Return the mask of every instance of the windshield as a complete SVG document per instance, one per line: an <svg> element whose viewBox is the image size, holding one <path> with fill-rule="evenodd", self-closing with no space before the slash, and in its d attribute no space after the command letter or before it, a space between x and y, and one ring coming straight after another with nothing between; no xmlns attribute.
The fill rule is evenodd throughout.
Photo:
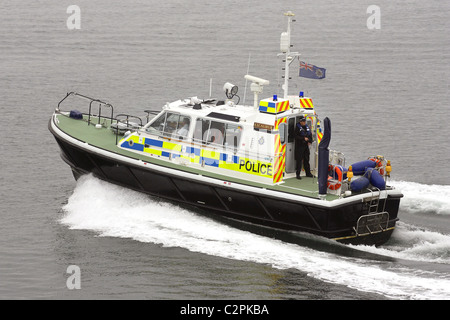
<svg viewBox="0 0 450 320"><path fill-rule="evenodd" d="M190 118L186 116L181 115L177 113L168 112L161 115L153 122L146 129L150 134L162 136L170 138L178 139L182 140L187 138L189 133L190 125Z"/></svg>

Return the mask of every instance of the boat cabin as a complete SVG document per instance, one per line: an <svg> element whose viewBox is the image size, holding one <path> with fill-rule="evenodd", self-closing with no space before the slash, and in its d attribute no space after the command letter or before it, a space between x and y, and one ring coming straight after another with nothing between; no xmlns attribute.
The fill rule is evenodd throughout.
<svg viewBox="0 0 450 320"><path fill-rule="evenodd" d="M317 147L322 135L319 123L311 98L300 96L290 96L286 99L278 98L275 94L272 98L260 100L257 109L253 106L236 105L232 100L222 101L211 99L202 101L195 97L166 104L161 112L146 124L143 128L132 133L128 132L117 145L121 148L144 154L148 156L218 174L272 185L282 183L285 178L295 176L294 139L294 130L299 118L304 116L313 133L310 164L312 173L317 176Z"/></svg>

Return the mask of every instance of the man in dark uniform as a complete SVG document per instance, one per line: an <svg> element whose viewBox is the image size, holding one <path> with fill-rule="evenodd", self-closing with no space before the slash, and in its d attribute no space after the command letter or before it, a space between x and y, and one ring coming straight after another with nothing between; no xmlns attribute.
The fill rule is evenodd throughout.
<svg viewBox="0 0 450 320"><path fill-rule="evenodd" d="M300 174L303 165L307 177L313 177L310 171L310 166L309 162L310 154L309 147L313 141L312 137L312 133L310 129L306 123L306 119L302 116L299 121L296 125L295 130L295 149L296 171L296 175L297 179L301 179Z"/></svg>

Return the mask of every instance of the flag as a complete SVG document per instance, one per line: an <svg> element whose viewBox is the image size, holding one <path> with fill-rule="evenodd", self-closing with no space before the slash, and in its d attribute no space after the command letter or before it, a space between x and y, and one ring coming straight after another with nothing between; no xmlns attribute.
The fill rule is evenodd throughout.
<svg viewBox="0 0 450 320"><path fill-rule="evenodd" d="M325 78L326 69L324 68L320 68L314 65L305 63L306 62L300 61L299 77L303 77L313 79L321 79Z"/></svg>

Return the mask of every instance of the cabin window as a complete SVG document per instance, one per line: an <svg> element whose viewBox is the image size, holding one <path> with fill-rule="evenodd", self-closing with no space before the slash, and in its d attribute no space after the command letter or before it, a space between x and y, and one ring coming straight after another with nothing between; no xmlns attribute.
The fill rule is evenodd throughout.
<svg viewBox="0 0 450 320"><path fill-rule="evenodd" d="M165 123L166 117L166 113L164 113L162 114L146 128L146 131L154 135L161 135L164 130Z"/></svg>
<svg viewBox="0 0 450 320"><path fill-rule="evenodd" d="M286 142L286 135L287 131L286 129L286 125L285 123L281 123L279 126L279 127L280 143L283 144Z"/></svg>
<svg viewBox="0 0 450 320"><path fill-rule="evenodd" d="M166 118L166 120L164 128L164 136L168 137L172 137L172 133L173 134L176 132L180 115L175 113L168 112Z"/></svg>
<svg viewBox="0 0 450 320"><path fill-rule="evenodd" d="M224 143L225 147L237 149L239 145L240 140L242 133L242 126L235 124L227 124L226 127Z"/></svg>
<svg viewBox="0 0 450 320"><path fill-rule="evenodd" d="M189 132L190 122L190 118L185 116L181 116L180 114L179 118L177 128L175 132L174 131L173 136L175 139L179 139L182 140L187 138Z"/></svg>
<svg viewBox="0 0 450 320"><path fill-rule="evenodd" d="M288 142L290 143L294 142L295 138L295 133L294 135L296 123L295 120L295 118L291 117L288 121Z"/></svg>
<svg viewBox="0 0 450 320"><path fill-rule="evenodd" d="M224 143L225 127L225 123L215 121L211 121L210 127L208 131L204 133L207 137L206 141L207 143L208 144L223 145Z"/></svg>
<svg viewBox="0 0 450 320"><path fill-rule="evenodd" d="M200 118L196 120L196 124L194 132L194 141L204 144L209 145L218 145L223 146L227 148L232 148L236 149L239 145L240 140L242 132L242 126L237 124L233 124L225 123L217 121L213 121Z"/></svg>
<svg viewBox="0 0 450 320"><path fill-rule="evenodd" d="M170 138L178 139L182 140L187 138L188 136L190 124L190 118L186 116L181 115L177 113L168 112L163 114L154 121L146 130L152 134L159 135Z"/></svg>
<svg viewBox="0 0 450 320"><path fill-rule="evenodd" d="M209 120L198 118L196 122L194 133L194 141L199 143L206 144L207 138L207 133L210 126L210 120Z"/></svg>

